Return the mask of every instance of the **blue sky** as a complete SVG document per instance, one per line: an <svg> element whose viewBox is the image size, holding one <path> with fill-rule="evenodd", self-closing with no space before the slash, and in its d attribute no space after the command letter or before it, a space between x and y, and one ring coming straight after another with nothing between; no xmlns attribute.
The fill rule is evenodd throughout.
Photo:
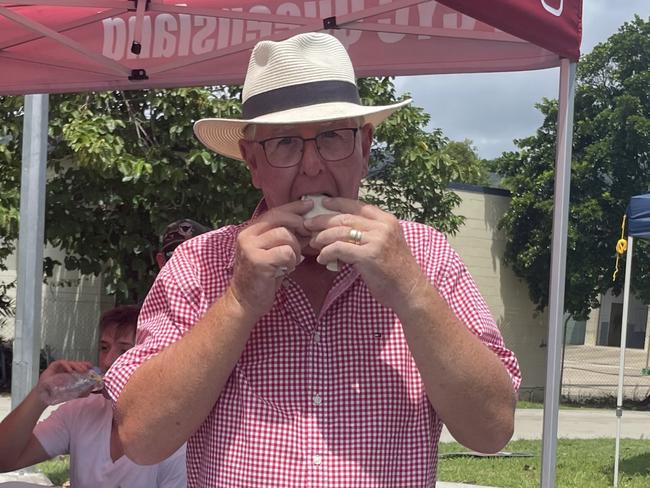
<svg viewBox="0 0 650 488"><path fill-rule="evenodd" d="M395 80L398 93L410 92L416 105L424 108L432 116L431 127L441 127L445 135L454 140L471 139L478 150L480 156L486 158L496 157L504 151L514 149L513 139L532 135L543 119L533 105L544 97L557 98L559 68L526 72L399 77ZM650 16L650 0L583 0L583 35L581 53L589 53L598 42L604 41L625 22L637 14L646 19Z"/></svg>

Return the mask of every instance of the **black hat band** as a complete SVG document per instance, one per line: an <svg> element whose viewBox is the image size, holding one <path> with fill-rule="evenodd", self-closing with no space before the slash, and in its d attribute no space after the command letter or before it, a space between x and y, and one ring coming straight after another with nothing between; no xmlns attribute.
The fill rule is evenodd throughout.
<svg viewBox="0 0 650 488"><path fill-rule="evenodd" d="M282 87L252 96L242 104L243 119L251 119L271 113L322 103L345 102L360 105L360 101L357 86L349 82L337 80L326 80Z"/></svg>

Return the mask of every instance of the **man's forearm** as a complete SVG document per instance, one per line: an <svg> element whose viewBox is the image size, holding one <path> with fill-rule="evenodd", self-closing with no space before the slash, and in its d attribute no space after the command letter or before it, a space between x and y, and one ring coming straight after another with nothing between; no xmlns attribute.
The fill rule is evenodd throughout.
<svg viewBox="0 0 650 488"><path fill-rule="evenodd" d="M511 380L504 366L497 356L464 326L434 288L426 282L421 282L403 309L398 311L407 342L420 372L429 400L452 434L457 440L469 448L484 452L496 452L508 442L512 434L514 418L515 395Z"/></svg>
<svg viewBox="0 0 650 488"><path fill-rule="evenodd" d="M18 407L10 413L0 424L0 471L9 471L17 468L16 463L27 446L31 438L33 430L41 415L45 409L45 405L39 400L37 389L33 389Z"/></svg>
<svg viewBox="0 0 650 488"><path fill-rule="evenodd" d="M208 311L204 317L182 338L139 367L130 378L117 402L116 417L119 436L128 457L140 464L153 464L161 461L178 449L200 426L215 404L245 346L257 318L249 315L228 290Z"/></svg>

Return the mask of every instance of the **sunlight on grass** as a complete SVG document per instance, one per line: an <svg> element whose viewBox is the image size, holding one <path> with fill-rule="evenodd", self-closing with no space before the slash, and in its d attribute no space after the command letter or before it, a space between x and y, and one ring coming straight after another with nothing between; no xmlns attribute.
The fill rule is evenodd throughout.
<svg viewBox="0 0 650 488"><path fill-rule="evenodd" d="M526 409L543 409L543 403L519 400L517 403L517 408Z"/></svg>
<svg viewBox="0 0 650 488"><path fill-rule="evenodd" d="M515 453L530 453L533 457L492 458L456 457L444 457L454 453L468 451L457 443L441 443L439 450L440 458L438 468L438 478L442 481L452 481L483 485L501 488L538 488L540 481L541 441L520 440L511 442L502 450ZM557 488L607 488L612 487L615 440L609 439L569 440L561 438L558 443L557 460ZM621 443L620 488L646 488L650 486L650 443L646 440L623 439ZM52 460L36 465L57 487L69 479L69 456L60 456Z"/></svg>
<svg viewBox="0 0 650 488"><path fill-rule="evenodd" d="M457 443L445 443L440 445L440 459L438 469L438 478L442 481L455 481L504 488L538 488L540 481L541 441L520 440L509 443L503 451L532 453L534 457L488 458L444 457L445 453L467 451ZM572 440L560 439L558 444L557 459L557 488L607 488L612 487L615 439ZM621 459L619 479L619 488L647 488L650 484L650 443L645 440L623 439L621 445Z"/></svg>
<svg viewBox="0 0 650 488"><path fill-rule="evenodd" d="M36 468L47 476L55 486L60 486L69 479L69 456L58 456L50 460L36 465Z"/></svg>

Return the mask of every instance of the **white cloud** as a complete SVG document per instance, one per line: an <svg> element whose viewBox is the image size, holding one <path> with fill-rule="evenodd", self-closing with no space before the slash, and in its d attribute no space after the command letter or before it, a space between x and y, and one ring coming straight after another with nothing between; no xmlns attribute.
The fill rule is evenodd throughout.
<svg viewBox="0 0 650 488"><path fill-rule="evenodd" d="M431 116L431 127L441 127L446 136L456 140L472 139L481 157L494 158L504 151L514 149L513 139L532 135L542 122L542 116L533 106L544 97L557 98L558 80L559 69L554 69L524 72L400 77L395 81L399 93L410 92L416 105L423 107ZM635 13L646 19L650 16L650 0L609 1L605 0L584 0L583 11L583 32L582 53L590 52L597 43L602 42L618 30L624 22L632 19Z"/></svg>

